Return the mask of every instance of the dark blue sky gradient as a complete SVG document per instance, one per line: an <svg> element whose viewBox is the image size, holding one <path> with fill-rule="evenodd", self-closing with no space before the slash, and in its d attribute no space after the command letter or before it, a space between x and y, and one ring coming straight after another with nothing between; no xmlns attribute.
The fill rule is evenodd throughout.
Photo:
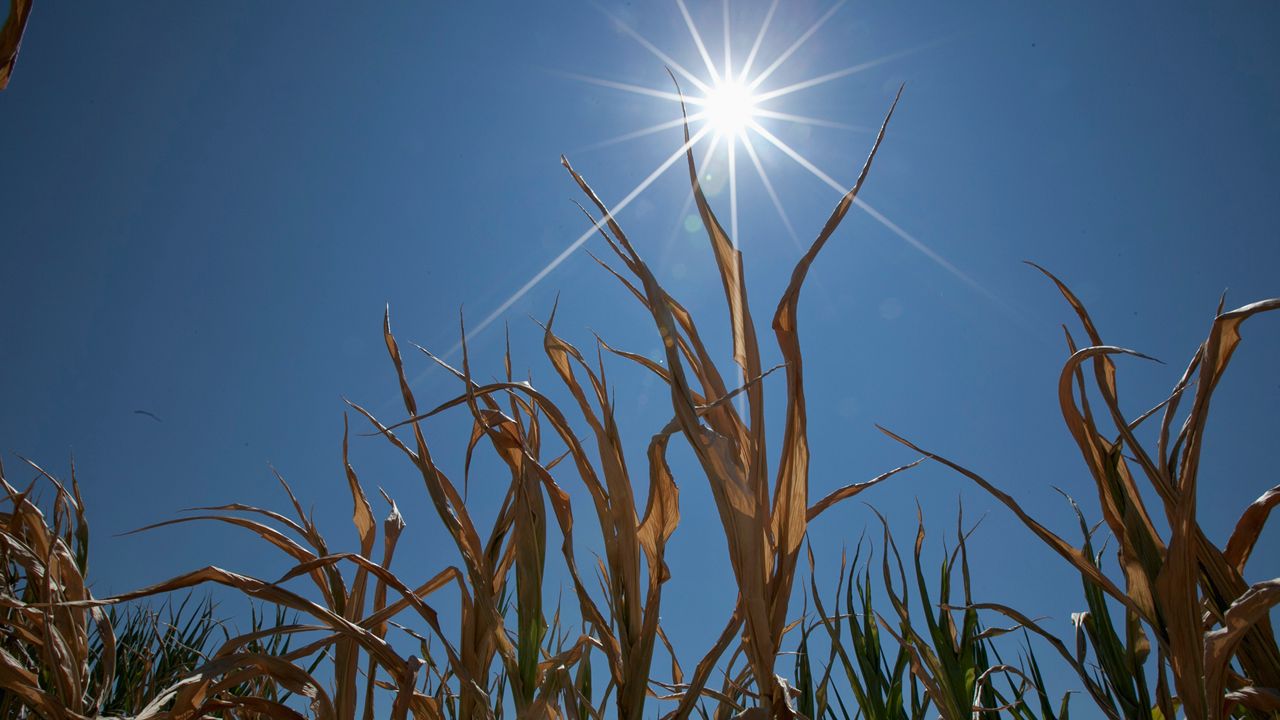
<svg viewBox="0 0 1280 720"><path fill-rule="evenodd" d="M267 466L278 467L336 543L354 542L339 456L344 396L393 421L403 414L379 333L385 305L401 338L444 352L457 342L459 306L475 325L586 229L557 156L566 152L606 201L617 202L681 143L677 129L596 150L599 141L676 117L673 104L567 79L572 72L668 90L664 67L588 2L416 3L357 9L347 3L41 3L34 11L11 86L0 99L0 443L11 483L28 480L13 451L65 476L73 452L95 535L92 575L98 594L121 592L209 563L274 578L286 565L240 533L204 525L115 537L191 506L235 501L286 508ZM984 296L855 209L815 266L800 307L813 451L812 498L915 457L874 430L879 422L986 475L1072 541L1078 534L1058 485L1098 518L1092 487L1057 410L1055 387L1065 352L1058 325L1073 318L1051 284L1020 261L1035 260L1062 276L1088 304L1105 339L1166 361L1118 360L1123 403L1133 415L1164 398L1206 332L1223 289L1230 307L1280 294L1280 206L1276 192L1280 106L1280 6L1259 3L1228 6L850 3L769 81L772 88L922 45L923 50L779 100L774 108L861 126L878 125L899 83L907 86L863 198L981 285ZM992 500L944 469L926 466L861 496L886 514L905 550L921 503L933 559L953 533L958 499L970 520L987 515L970 544L979 599L1021 606L1067 635L1070 613L1083 607L1076 577ZM1201 478L1201 519L1211 538L1224 542L1243 506L1276 483L1273 453L1280 410L1280 317L1255 318L1217 396ZM530 368L536 385L557 388L530 314L544 319L559 295L558 331L589 350L594 328L615 346L656 355L658 334L626 292L578 251L507 312L517 368ZM711 497L686 448L672 446L684 517L674 539L664 622L689 663L709 646L732 606L732 578ZM705 235L683 229L687 179L676 166L619 217L667 287L691 308L729 366L723 303ZM458 561L408 463L381 439L352 436L352 459L365 481L394 495L410 523L395 568L415 583ZM762 332L798 253L745 158L740 157L741 247ZM640 371L608 361L638 478L645 477L643 445L671 414L664 391ZM793 225L807 243L839 196L773 148L756 142ZM853 182L872 134L767 122L772 131L842 183ZM607 4L686 68L701 67L674 3ZM811 530L825 578L865 529L879 542L875 516L856 500L829 512ZM830 6L786 0L761 51L773 58ZM432 445L459 481L469 420L459 414L428 422ZM470 493L485 528L506 481L487 457L474 467ZM451 397L455 381L409 354L423 406ZM501 322L475 338L470 348L477 376L500 374ZM1280 533L1270 528L1251 564L1252 580L1280 575ZM765 5L734 2L737 57L749 47ZM720 4L691 3L717 58ZM595 545L589 503L578 503L582 563ZM781 433L781 373L769 381L773 431ZM583 501L581 483L566 474L561 482ZM727 193L711 198L727 224Z"/></svg>

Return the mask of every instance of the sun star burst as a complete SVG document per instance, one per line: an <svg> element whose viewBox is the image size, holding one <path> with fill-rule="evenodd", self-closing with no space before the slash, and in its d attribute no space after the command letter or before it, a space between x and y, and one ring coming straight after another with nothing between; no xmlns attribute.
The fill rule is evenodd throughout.
<svg viewBox="0 0 1280 720"><path fill-rule="evenodd" d="M903 50L777 87L766 87L768 80L793 57L848 0L838 1L764 66L765 40L781 1L772 0L756 32L745 61L735 66L729 0L722 0L723 38L723 64L716 65L684 0L674 0L698 55L705 67L705 75L689 70L621 19L600 7L622 34L631 37L666 67L674 80L689 83L690 95L678 89L661 89L573 73L560 73L572 79L677 104L683 112L672 119L601 141L579 150L595 150L687 125L696 128L689 141L667 157L633 189L611 207L610 213L582 232L533 277L466 333L467 340L484 330L506 312L636 198L690 150L705 140L708 144L701 157L703 167L720 151L726 155L730 235L735 247L739 245L737 156L740 148L746 153L765 191L795 246L803 249L751 137L759 138L841 195L848 189L765 126L780 123L864 132L872 129L790 113L776 107L777 102L792 94L859 73L922 48ZM877 222L965 284L994 300L994 296L938 253L858 197L855 204ZM452 356L463 346L459 343L446 356Z"/></svg>
<svg viewBox="0 0 1280 720"><path fill-rule="evenodd" d="M714 131L729 137L738 137L747 129L756 116L758 98L744 83L732 80L723 80L711 87L710 91L701 99L706 121Z"/></svg>

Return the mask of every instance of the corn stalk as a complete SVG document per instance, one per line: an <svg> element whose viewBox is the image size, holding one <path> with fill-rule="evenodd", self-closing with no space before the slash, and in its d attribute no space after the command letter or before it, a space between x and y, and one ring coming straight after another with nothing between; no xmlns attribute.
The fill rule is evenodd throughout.
<svg viewBox="0 0 1280 720"><path fill-rule="evenodd" d="M1227 545L1220 548L1209 541L1196 519L1199 466L1212 396L1241 338L1239 326L1251 316L1280 308L1280 299L1263 300L1225 313L1220 306L1205 341L1199 347L1169 397L1132 421L1120 410L1113 355L1147 356L1104 343L1086 309L1062 281L1035 265L1052 280L1079 318L1091 345L1078 349L1067 331L1068 357L1057 388L1063 417L1094 482L1104 521L1116 540L1120 581L1104 573L1090 547L1075 547L1028 515L1018 503L978 474L885 430L891 437L964 475L1005 504L1031 531L1079 571L1091 600L1093 627L1082 615L1077 653L1055 645L1086 683L1086 688L1109 717L1161 715L1170 719L1180 706L1188 718L1221 718L1233 714L1273 712L1280 689L1280 650L1266 610L1280 603L1273 580L1250 585L1243 579L1244 566L1280 490L1270 490L1246 510ZM1131 696L1120 683L1100 684L1084 670L1083 644L1087 638L1115 676L1130 675ZM1158 651L1155 708L1148 708L1136 675L1150 648L1145 633L1153 637ZM1126 616L1125 644L1098 631L1102 595L1119 604ZM1093 383L1116 433L1111 436L1099 428L1087 394L1085 366L1092 368ZM1163 409L1155 449L1138 441L1134 430ZM1167 537L1158 532L1137 477L1141 477L1159 502L1168 531ZM1178 405L1192 388L1190 409L1176 434L1173 428ZM1013 609L990 606L1014 617L1025 620ZM1164 683L1166 665L1173 684L1172 692ZM1117 701L1107 701L1107 691L1119 693ZM1028 620L1027 626L1050 637Z"/></svg>

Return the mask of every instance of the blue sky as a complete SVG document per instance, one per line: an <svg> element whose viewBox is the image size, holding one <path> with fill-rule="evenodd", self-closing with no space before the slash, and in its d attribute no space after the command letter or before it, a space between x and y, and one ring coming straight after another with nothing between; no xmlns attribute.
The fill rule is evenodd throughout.
<svg viewBox="0 0 1280 720"><path fill-rule="evenodd" d="M267 464L280 469L334 537L351 536L339 454L344 396L396 419L396 385L379 336L384 305L400 337L445 352L457 342L459 307L474 327L586 230L558 156L565 152L607 202L619 201L681 144L676 128L600 148L598 143L676 117L673 103L571 79L572 73L669 91L664 65L590 2L405 4L357 12L339 4L43 4L34 10L11 86L0 97L0 401L0 444L11 481L26 480L14 451L64 475L73 452L95 532L93 574L99 594L124 591L207 563L271 575L284 566L238 534L196 526L114 537L190 506L235 501L283 507ZM1074 523L1052 484L1076 496L1097 517L1089 479L1062 425L1054 394L1070 312L1050 284L1020 261L1035 260L1067 280L1091 309L1105 339L1168 362L1120 361L1122 398L1133 413L1162 399L1207 331L1220 292L1231 307L1280 294L1280 209L1273 180L1280 161L1280 49L1271 36L1280 8L982 3L917 5L848 3L768 80L776 88L911 49L910 53L780 99L769 107L861 127L877 126L900 83L907 87L862 198L965 275L969 284L856 209L816 264L800 308L814 458L812 497L914 458L872 428L879 422L986 475L1072 539ZM1083 606L1075 577L989 499L941 469L927 466L863 496L909 534L919 501L936 544L952 530L958 498L972 519L990 512L971 544L982 598L1028 608L1067 633L1069 613ZM1271 453L1280 406L1278 318L1253 319L1215 405L1202 479L1202 524L1223 541L1243 507L1275 482ZM582 252L575 252L507 311L517 363L545 387L556 383L529 315L545 318L559 293L558 331L587 348L594 328L617 346L655 354L658 335L633 301ZM732 605L732 582L710 494L684 449L673 450L683 501L664 619L689 659L701 655ZM722 299L705 236L684 227L688 182L676 166L618 215L641 251L728 358ZM398 569L416 579L455 561L408 465L378 438L354 438L353 459L366 482L394 494L410 522ZM749 164L739 162L739 236L758 320L765 323L799 253ZM868 132L764 120L766 127L840 183L851 183L873 139ZM839 195L774 147L756 145L799 239L809 241ZM604 7L693 72L703 67L675 4L605 3ZM644 441L668 419L661 388L617 361L609 365L639 472ZM831 567L875 517L857 501L826 514L811 531L820 564ZM761 57L774 58L833 6L801 0L783 3L763 43ZM460 474L467 422L460 416L431 423L433 445ZM735 0L730 7L736 54L748 48L768 4ZM500 322L471 339L477 375L500 373ZM423 402L450 397L455 383L414 357ZM718 58L721 4L690 2L691 13ZM1253 580L1279 574L1274 527L1251 562ZM471 490L481 514L504 484L476 477ZM728 192L711 197L727 218Z"/></svg>

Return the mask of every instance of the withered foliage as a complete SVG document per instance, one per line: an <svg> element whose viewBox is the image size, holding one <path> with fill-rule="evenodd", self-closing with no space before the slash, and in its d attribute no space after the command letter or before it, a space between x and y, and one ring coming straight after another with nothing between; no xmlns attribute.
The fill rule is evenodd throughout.
<svg viewBox="0 0 1280 720"><path fill-rule="evenodd" d="M722 281L734 366L718 366L695 319L656 277L633 242L579 172L563 159L613 260L596 259L647 312L663 345L657 359L598 342L593 359L555 331L555 311L543 326L543 350L558 382L556 398L513 374L509 346L502 380L476 380L465 341L459 368L421 351L458 380L457 395L427 406L415 395L388 311L382 323L404 413L387 422L353 402L350 408L410 464L456 552L456 563L409 578L410 569L392 567L406 522L387 493L381 523L343 442L342 460L355 533L344 552L322 533L282 477L288 513L236 503L206 508L143 530L188 523L230 524L281 552L289 567L278 578L261 578L209 566L116 598L96 598L86 588L88 525L73 476L72 491L37 467L37 480L55 490L50 513L9 483L0 525L4 578L0 606L0 718L60 718L318 718L338 720L476 718L639 720L664 701L668 718L780 718L1067 717L1068 699L1053 703L1029 644L1016 664L1002 659L994 641L1015 629L1050 645L1079 676L1091 701L1109 718L1264 717L1280 708L1280 654L1268 613L1280 600L1280 579L1247 584L1243 570L1280 493L1275 487L1246 509L1226 545L1214 545L1196 522L1198 475L1210 402L1250 316L1280 307L1276 299L1221 312L1168 399L1134 420L1121 413L1114 357L1139 353L1104 344L1090 316L1064 283L1049 275L1077 315L1089 342L1079 349L1071 333L1058 391L1064 419L1094 481L1104 522L1117 547L1113 573L1081 515L1082 546L1074 546L1027 514L1018 502L978 474L889 433L925 457L812 501L809 485L808 409L798 321L799 297L810 267L842 222L866 180L897 102L895 98L858 177L795 267L773 311L771 329L782 364L767 370L749 303L742 256L703 194L685 127L688 179ZM1074 643L1063 642L1026 613L985 599L970 584L967 532L960 525L934 586L923 568L924 522L915 533L913 583L885 521L877 582L859 552L841 567L833 601L824 602L810 553L807 589L798 566L810 523L834 506L925 460L949 466L994 496L1079 573L1088 610L1076 615ZM736 605L717 640L686 675L661 624L669 542L682 520L677 482L667 459L672 440L687 443L698 465L682 482L705 482L711 491L736 585ZM204 585L224 586L286 613L214 643L206 631L166 633L143 669L123 668L116 631L137 639L137 625L122 624L105 608ZM606 371L606 353L654 374L669 392L671 419L649 438L643 459L627 456ZM473 454L486 445L504 468L502 502L491 524L483 527L465 500ZM446 472L428 440L427 420L448 412L463 413L470 428L461 483ZM0 41L0 88L7 79L29 3L16 0ZM778 368L784 384L780 443L766 435L765 381ZM595 522L604 552L585 568L579 561L574 521ZM549 561L564 569L576 608L547 608ZM456 625L445 626L432 603L457 593ZM1137 440L1142 423L1160 417L1154 448ZM574 507L568 487L584 489L591 508ZM981 617L1009 618L1012 628L987 627ZM794 654L792 679L782 677L780 659ZM670 654L670 670L655 670L658 652ZM157 674L157 659L183 657Z"/></svg>

